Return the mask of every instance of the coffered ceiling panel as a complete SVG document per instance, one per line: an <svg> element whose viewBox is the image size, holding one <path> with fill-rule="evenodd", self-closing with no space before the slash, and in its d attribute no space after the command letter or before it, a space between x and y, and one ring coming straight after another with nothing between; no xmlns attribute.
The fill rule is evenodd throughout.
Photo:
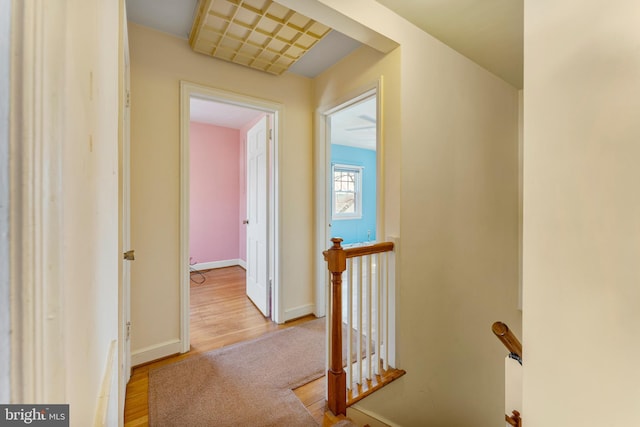
<svg viewBox="0 0 640 427"><path fill-rule="evenodd" d="M270 0L200 0L190 35L189 42L194 51L277 75L282 74L320 40L330 32L330 28L307 17Z"/></svg>

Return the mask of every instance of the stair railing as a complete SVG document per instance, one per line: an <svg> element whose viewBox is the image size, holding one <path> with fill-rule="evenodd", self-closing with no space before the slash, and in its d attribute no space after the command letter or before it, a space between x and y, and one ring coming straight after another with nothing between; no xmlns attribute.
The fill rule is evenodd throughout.
<svg viewBox="0 0 640 427"><path fill-rule="evenodd" d="M327 398L328 408L335 414L346 414L346 407L400 376L406 372L391 367L390 363L395 365L395 347L393 326L395 309L393 305L395 291L394 282L395 255L393 242L387 242L344 249L341 245L342 239L332 238L333 246L323 253L331 275L329 302L329 367L327 375ZM343 348L343 331L346 335L346 353Z"/></svg>
<svg viewBox="0 0 640 427"><path fill-rule="evenodd" d="M520 412L516 409L521 409L522 403L522 344L504 322L495 322L492 326L492 331L508 350L509 354L505 361L505 409L507 413L511 409L511 415L505 414L505 420L508 426L517 427L522 427L522 420Z"/></svg>

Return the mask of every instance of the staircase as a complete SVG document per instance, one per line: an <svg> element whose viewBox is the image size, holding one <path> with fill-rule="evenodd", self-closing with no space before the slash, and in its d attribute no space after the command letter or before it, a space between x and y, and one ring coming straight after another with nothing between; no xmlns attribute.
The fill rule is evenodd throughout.
<svg viewBox="0 0 640 427"><path fill-rule="evenodd" d="M328 352L329 368L327 374L327 406L334 415L345 415L348 407L405 374L405 370L394 368L395 362L395 254L393 241L345 249L341 246L342 238L332 238L333 246L323 253L330 273L328 331ZM347 345L342 346L344 337Z"/></svg>

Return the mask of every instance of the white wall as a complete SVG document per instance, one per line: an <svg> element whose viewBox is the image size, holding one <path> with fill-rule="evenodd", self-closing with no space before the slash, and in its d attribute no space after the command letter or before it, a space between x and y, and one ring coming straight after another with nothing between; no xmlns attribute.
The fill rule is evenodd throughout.
<svg viewBox="0 0 640 427"><path fill-rule="evenodd" d="M132 180L132 246L136 251L136 260L132 267L132 350L138 363L171 353L180 336L179 289L179 81L184 80L206 86L283 104L283 131L279 139L280 158L281 250L280 271L285 313L296 313L299 306L310 311L313 307L313 290L311 280L299 280L312 277L312 235L313 213L312 184L312 143L311 80L288 73L276 76L194 53L186 41L134 24L130 24L132 128L131 140Z"/></svg>
<svg viewBox="0 0 640 427"><path fill-rule="evenodd" d="M399 202L400 258L400 291L398 347L400 366L407 370L407 375L357 404L364 410L403 426L492 427L504 421L504 349L491 333L491 324L497 320L505 321L517 335L521 335L521 321L518 306L518 91L373 1L320 0L325 4L382 33L400 44L399 67L400 102L397 108L401 113L398 139L385 142L400 149L400 161L385 171L394 180L386 192ZM356 79L358 73L371 73L375 65L352 61L350 73L336 73L322 84L328 90L348 86L343 80Z"/></svg>
<svg viewBox="0 0 640 427"><path fill-rule="evenodd" d="M634 356L640 352L640 267L640 199L638 190L640 149L640 30L640 6L639 2L594 0L578 1L527 0L525 4L524 157L524 423L531 427L555 425L588 427L640 425L640 372Z"/></svg>
<svg viewBox="0 0 640 427"><path fill-rule="evenodd" d="M118 265L120 258L118 251L118 177L119 45L119 2L73 0L68 2L66 14L66 66L65 110L62 118L65 122L65 137L62 181L63 185L62 226L64 231L63 262L65 337L67 360L66 382L67 400L71 405L72 425L85 426L93 422L100 388L105 375L112 376L118 371L107 364L113 341L118 339Z"/></svg>
<svg viewBox="0 0 640 427"><path fill-rule="evenodd" d="M88 426L105 417L113 422L117 421L117 405L107 407L107 413L97 414L100 398L112 390L101 386L110 380L116 383L117 368L112 358L118 334L118 121L118 3L93 0L69 0L49 3L27 1L14 3L16 29L12 102L12 200L18 201L12 208L12 309L15 313L12 326L12 401L18 403L70 403L71 426Z"/></svg>

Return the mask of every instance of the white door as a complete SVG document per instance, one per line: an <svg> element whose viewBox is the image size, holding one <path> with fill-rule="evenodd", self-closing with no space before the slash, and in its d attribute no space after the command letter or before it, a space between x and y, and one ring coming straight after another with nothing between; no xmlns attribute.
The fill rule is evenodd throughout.
<svg viewBox="0 0 640 427"><path fill-rule="evenodd" d="M268 218L268 134L267 115L252 128L247 132L247 218L246 222L247 250L246 293L259 310L266 316L270 316L270 293L268 266L268 228L267 224Z"/></svg>
<svg viewBox="0 0 640 427"><path fill-rule="evenodd" d="M130 67L127 32L124 25L124 80L123 95L124 99L123 116L121 126L121 179L120 183L121 211L121 229L122 249L126 251L121 260L122 285L120 302L121 306L122 337L121 348L121 360L123 383L127 384L131 375L131 359L130 336L131 325L130 302L130 274L131 262L134 257L131 250L130 227L130 112Z"/></svg>

